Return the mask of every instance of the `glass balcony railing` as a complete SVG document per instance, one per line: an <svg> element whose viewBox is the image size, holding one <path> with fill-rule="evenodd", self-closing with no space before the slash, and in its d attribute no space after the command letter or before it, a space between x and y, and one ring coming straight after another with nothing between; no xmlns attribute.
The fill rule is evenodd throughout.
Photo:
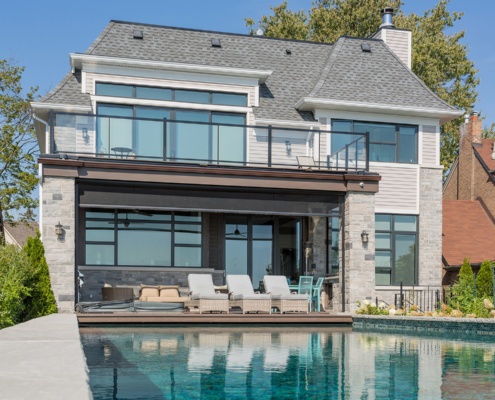
<svg viewBox="0 0 495 400"><path fill-rule="evenodd" d="M293 129L268 126L256 126L140 118L62 113L53 113L51 117L50 153L118 160L200 164L267 168L294 168L336 171L368 171L368 133L333 132L314 129Z"/></svg>

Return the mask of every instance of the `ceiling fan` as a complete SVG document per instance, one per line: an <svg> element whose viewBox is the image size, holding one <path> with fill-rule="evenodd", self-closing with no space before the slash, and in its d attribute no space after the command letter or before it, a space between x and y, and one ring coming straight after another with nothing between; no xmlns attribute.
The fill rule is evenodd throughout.
<svg viewBox="0 0 495 400"><path fill-rule="evenodd" d="M125 228L128 228L131 222L131 219L128 218L128 213L126 210L126 215L125 219L120 219L120 217L117 221L118 224L123 224ZM131 210L130 211L130 212L145 216L151 217L153 214L141 210L135 209ZM109 221L110 224L113 224L113 221Z"/></svg>
<svg viewBox="0 0 495 400"><path fill-rule="evenodd" d="M246 237L246 232L243 232L241 233L238 228L238 226L236 223L236 229L231 233L226 233L226 236L239 236Z"/></svg>

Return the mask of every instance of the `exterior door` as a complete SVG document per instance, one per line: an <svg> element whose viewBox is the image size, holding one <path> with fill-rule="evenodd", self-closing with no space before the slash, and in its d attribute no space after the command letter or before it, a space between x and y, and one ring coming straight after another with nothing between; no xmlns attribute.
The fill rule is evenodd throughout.
<svg viewBox="0 0 495 400"><path fill-rule="evenodd" d="M259 287L259 283L263 280L264 275L273 273L274 219L269 216L226 216L225 233L225 263L226 274L246 274L250 276L255 289Z"/></svg>

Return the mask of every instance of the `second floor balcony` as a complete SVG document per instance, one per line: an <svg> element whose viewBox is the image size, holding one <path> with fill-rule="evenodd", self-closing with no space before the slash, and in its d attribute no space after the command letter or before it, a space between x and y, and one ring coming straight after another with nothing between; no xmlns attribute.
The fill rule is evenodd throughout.
<svg viewBox="0 0 495 400"><path fill-rule="evenodd" d="M52 113L50 120L50 154L65 154L73 156L133 162L181 163L256 168L299 168L307 170L353 172L369 170L369 134L328 131L313 128L303 129L190 121L182 121L166 119L135 118L81 114Z"/></svg>

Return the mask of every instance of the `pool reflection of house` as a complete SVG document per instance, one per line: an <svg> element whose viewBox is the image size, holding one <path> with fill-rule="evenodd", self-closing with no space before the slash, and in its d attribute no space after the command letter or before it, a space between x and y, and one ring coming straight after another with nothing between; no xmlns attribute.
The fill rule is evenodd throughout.
<svg viewBox="0 0 495 400"><path fill-rule="evenodd" d="M342 37L333 45L112 21L85 53L70 54L71 71L52 92L33 105L41 153L41 226L54 290L60 311L74 311L75 298L98 301L103 283L138 287L140 283L187 285L188 272L211 273L216 284L224 284L225 274L248 273L256 287L266 273L282 274L292 277L311 272L318 276L333 276L333 309L351 311L359 299L377 296L390 302L399 282L419 288L441 286L441 167L439 163L439 125L458 116L459 112L436 97L410 70L411 32L385 26L371 39ZM82 272L86 284L79 290L76 275ZM63 228L59 236L54 229L60 223Z"/></svg>

